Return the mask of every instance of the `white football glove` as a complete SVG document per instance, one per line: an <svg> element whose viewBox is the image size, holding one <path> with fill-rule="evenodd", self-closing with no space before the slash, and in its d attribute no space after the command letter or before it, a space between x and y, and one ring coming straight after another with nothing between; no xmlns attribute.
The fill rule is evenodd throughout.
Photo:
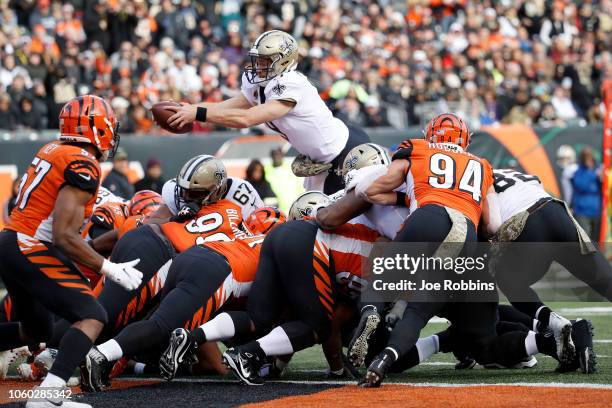
<svg viewBox="0 0 612 408"><path fill-rule="evenodd" d="M352 178L350 181L349 186L347 186L347 191L354 187L355 190L355 194L364 198L367 199L365 192L378 178L386 174L388 169L386 165L373 165L361 169L357 172L353 173Z"/></svg>
<svg viewBox="0 0 612 408"><path fill-rule="evenodd" d="M102 267L100 273L104 275L127 290L130 291L139 287L142 281L143 275L140 271L133 267L140 263L140 259L136 259L129 262L121 263L114 263L105 259Z"/></svg>

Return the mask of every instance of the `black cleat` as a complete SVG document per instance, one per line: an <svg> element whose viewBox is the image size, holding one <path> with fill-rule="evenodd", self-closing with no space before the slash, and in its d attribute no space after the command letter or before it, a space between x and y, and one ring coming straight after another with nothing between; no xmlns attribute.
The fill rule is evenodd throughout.
<svg viewBox="0 0 612 408"><path fill-rule="evenodd" d="M236 348L229 348L223 354L223 362L242 383L249 385L263 385L264 381L258 374L262 363L259 357L249 352L242 352Z"/></svg>
<svg viewBox="0 0 612 408"><path fill-rule="evenodd" d="M364 362L368 352L370 338L377 328L381 320L380 316L375 307L366 307L361 316L360 321L349 344L347 355L349 362L355 367L360 367Z"/></svg>
<svg viewBox="0 0 612 408"><path fill-rule="evenodd" d="M572 321L572 337L576 350L575 357L572 362L566 364L560 363L555 371L562 373L575 371L580 368L583 374L591 374L596 372L596 355L593 349L593 331L591 321L578 318L574 321Z"/></svg>
<svg viewBox="0 0 612 408"><path fill-rule="evenodd" d="M376 388L380 387L383 379L384 379L387 372L390 368L392 366L393 362L391 358L387 353L383 352L376 358L372 362L369 366L366 372L365 377L357 384L361 387L366 388Z"/></svg>
<svg viewBox="0 0 612 408"><path fill-rule="evenodd" d="M81 366L81 389L85 392L92 392L101 391L110 386L110 382L109 375L113 367L113 363L108 361L108 359L94 346L88 353L85 358L85 362Z"/></svg>
<svg viewBox="0 0 612 408"><path fill-rule="evenodd" d="M197 360L196 352L197 348L197 344L191 339L190 332L182 328L176 328L171 334L168 347L162 354L159 361L159 367L161 376L168 381L172 380L176 375L180 364L184 363L189 365L194 364Z"/></svg>
<svg viewBox="0 0 612 408"><path fill-rule="evenodd" d="M464 370L473 369L476 365L477 364L476 360L466 355L466 356L461 357L455 365L455 370Z"/></svg>

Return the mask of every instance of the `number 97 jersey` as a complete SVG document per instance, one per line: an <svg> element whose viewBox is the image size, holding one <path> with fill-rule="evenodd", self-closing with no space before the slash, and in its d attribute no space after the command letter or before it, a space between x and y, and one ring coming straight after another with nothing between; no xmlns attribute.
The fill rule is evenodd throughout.
<svg viewBox="0 0 612 408"><path fill-rule="evenodd" d="M91 199L86 203L83 221L88 220L92 213L100 180L100 169L96 158L80 147L59 142L51 142L40 149L29 166L20 181L16 203L8 223L5 228L14 231L22 233L42 241L52 242L53 209L60 190L64 185L70 185L87 192L91 193Z"/></svg>
<svg viewBox="0 0 612 408"><path fill-rule="evenodd" d="M446 143L431 143L423 139L412 139L404 142L400 145L401 149L394 155L393 159L407 159L410 163L406 176L407 193L406 200L416 200L417 208L429 204L434 204L449 207L459 211L472 221L473 225L477 230L482 208L482 202L489 188L493 183L492 168L488 161L464 151L457 145Z"/></svg>

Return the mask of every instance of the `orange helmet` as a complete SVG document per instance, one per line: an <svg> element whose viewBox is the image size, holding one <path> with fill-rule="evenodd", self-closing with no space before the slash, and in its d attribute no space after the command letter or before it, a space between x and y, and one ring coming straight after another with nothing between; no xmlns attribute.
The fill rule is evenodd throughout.
<svg viewBox="0 0 612 408"><path fill-rule="evenodd" d="M113 110L105 100L95 95L84 95L73 98L64 105L59 115L60 127L60 140L71 142L88 143L94 145L100 153L103 159L112 158L119 145L119 137L118 130L119 124L115 117Z"/></svg>
<svg viewBox="0 0 612 408"><path fill-rule="evenodd" d="M443 113L433 118L429 123L425 131L425 139L432 143L452 143L462 147L464 150L469 145L471 134L464 120L457 115L452 113Z"/></svg>
<svg viewBox="0 0 612 408"><path fill-rule="evenodd" d="M157 210L163 202L161 195L154 191L150 190L141 190L134 194L129 203L129 210L130 216L141 215L147 216Z"/></svg>
<svg viewBox="0 0 612 408"><path fill-rule="evenodd" d="M285 215L282 211L275 207L263 207L256 210L249 216L245 222L245 224L249 231L254 234L266 234L274 227L283 223L287 220Z"/></svg>

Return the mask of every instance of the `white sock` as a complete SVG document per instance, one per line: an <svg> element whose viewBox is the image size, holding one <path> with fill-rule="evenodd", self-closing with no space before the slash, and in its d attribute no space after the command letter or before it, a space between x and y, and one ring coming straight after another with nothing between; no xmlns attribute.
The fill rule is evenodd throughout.
<svg viewBox="0 0 612 408"><path fill-rule="evenodd" d="M221 313L213 319L207 322L199 327L204 331L207 341L221 341L230 339L234 337L235 333L235 327L233 322L229 314L225 313Z"/></svg>
<svg viewBox="0 0 612 408"><path fill-rule="evenodd" d="M430 356L439 352L439 340L437 335L433 335L425 338L419 338L416 344L419 356L419 362L426 361Z"/></svg>
<svg viewBox="0 0 612 408"><path fill-rule="evenodd" d="M110 361L114 361L118 360L123 356L123 352L119 344L113 339L112 339L102 344L97 346L97 349Z"/></svg>
<svg viewBox="0 0 612 408"><path fill-rule="evenodd" d="M283 328L279 326L275 328L267 335L261 338L257 341L267 356L276 356L289 354L293 354L293 348L290 340Z"/></svg>
<svg viewBox="0 0 612 408"><path fill-rule="evenodd" d="M525 339L525 349L528 356L531 356L536 354L539 352L536 341L536 333L533 331L529 331Z"/></svg>
<svg viewBox="0 0 612 408"><path fill-rule="evenodd" d="M66 381L65 381L61 378L51 373L48 373L41 384L40 387L46 387L61 388L65 386L66 386Z"/></svg>
<svg viewBox="0 0 612 408"><path fill-rule="evenodd" d="M147 366L143 363L138 362L138 363L135 364L133 369L134 373L138 375L142 375L144 372L145 366Z"/></svg>

